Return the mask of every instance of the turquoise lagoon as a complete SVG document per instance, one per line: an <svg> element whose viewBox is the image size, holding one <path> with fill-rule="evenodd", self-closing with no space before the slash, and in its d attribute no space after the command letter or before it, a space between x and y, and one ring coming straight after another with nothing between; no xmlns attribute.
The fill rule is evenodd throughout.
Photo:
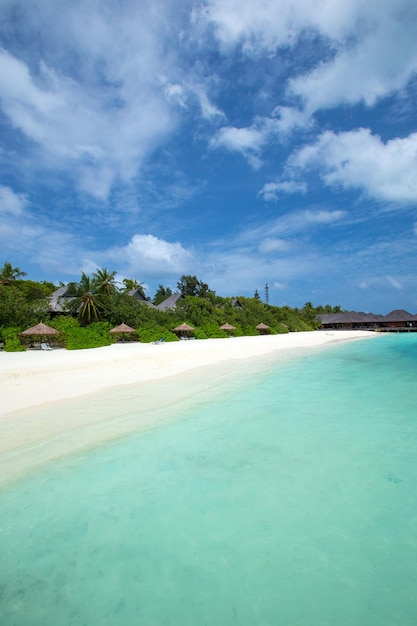
<svg viewBox="0 0 417 626"><path fill-rule="evenodd" d="M39 464L28 474L3 486L0 492L0 626L415 626L417 617L417 334L383 336L350 342L207 369L175 379L115 390L46 409L70 417L83 412L107 411L103 441L97 426L86 450Z"/></svg>

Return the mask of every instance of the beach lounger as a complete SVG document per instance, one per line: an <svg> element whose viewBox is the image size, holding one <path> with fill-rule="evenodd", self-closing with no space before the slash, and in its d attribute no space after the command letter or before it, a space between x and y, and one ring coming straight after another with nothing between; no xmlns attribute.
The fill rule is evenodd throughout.
<svg viewBox="0 0 417 626"><path fill-rule="evenodd" d="M164 338L160 338L160 339L151 343L154 345L159 345L165 342L165 339Z"/></svg>
<svg viewBox="0 0 417 626"><path fill-rule="evenodd" d="M48 351L46 350L52 350L53 348L49 346L49 344L45 342L41 342L40 346L42 350Z"/></svg>

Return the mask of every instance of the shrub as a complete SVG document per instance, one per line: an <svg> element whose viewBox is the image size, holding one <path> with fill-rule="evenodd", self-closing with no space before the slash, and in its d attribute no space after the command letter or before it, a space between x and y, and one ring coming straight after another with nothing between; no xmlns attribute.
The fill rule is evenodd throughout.
<svg viewBox="0 0 417 626"><path fill-rule="evenodd" d="M145 343L150 343L154 341L157 341L162 338L167 342L178 341L178 337L172 332L165 327L156 324L150 325L141 326L138 330L138 333L140 342Z"/></svg>
<svg viewBox="0 0 417 626"><path fill-rule="evenodd" d="M197 337L197 331L204 333L205 338L227 338L228 336L226 332L220 329L220 327L214 323L206 322L196 331L196 337L199 338L201 337Z"/></svg>
<svg viewBox="0 0 417 626"><path fill-rule="evenodd" d="M20 330L15 327L7 328L2 331L2 336L4 340L5 345L4 346L4 351L9 352L21 352L27 350L22 344L20 340Z"/></svg>

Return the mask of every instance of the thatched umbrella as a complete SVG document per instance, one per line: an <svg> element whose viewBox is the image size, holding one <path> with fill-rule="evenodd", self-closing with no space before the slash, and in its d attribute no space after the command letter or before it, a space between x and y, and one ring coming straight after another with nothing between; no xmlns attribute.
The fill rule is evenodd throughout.
<svg viewBox="0 0 417 626"><path fill-rule="evenodd" d="M263 323L261 323L256 326L256 329L260 331L260 334L268 334L268 332L270 329L271 328L267 325Z"/></svg>
<svg viewBox="0 0 417 626"><path fill-rule="evenodd" d="M118 326L115 327L109 331L109 333L116 334L120 334L122 338L122 342L124 342L125 338L125 334L129 334L136 333L136 330L129 326L124 323L123 323Z"/></svg>
<svg viewBox="0 0 417 626"><path fill-rule="evenodd" d="M232 331L233 332L237 328L232 325L228 323L226 323L221 326L220 327L221 330L223 330L228 333L229 337Z"/></svg>
<svg viewBox="0 0 417 626"><path fill-rule="evenodd" d="M191 326L185 323L182 324L173 329L173 333L174 332L180 335L180 337L186 337L193 332L194 332L195 329Z"/></svg>
<svg viewBox="0 0 417 626"><path fill-rule="evenodd" d="M42 337L46 337L55 336L60 334L58 330L44 324L44 323L40 323L36 325L27 329L21 333L21 336L27 337L31 336L32 337L38 337L40 341Z"/></svg>

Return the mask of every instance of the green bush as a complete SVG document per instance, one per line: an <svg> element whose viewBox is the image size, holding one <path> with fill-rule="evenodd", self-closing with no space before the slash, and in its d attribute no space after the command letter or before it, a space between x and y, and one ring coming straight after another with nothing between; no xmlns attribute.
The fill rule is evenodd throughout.
<svg viewBox="0 0 417 626"><path fill-rule="evenodd" d="M172 332L166 328L162 326L158 325L144 325L146 326L141 326L138 330L139 339L141 343L150 343L158 340L162 338L167 342L178 341L178 337Z"/></svg>
<svg viewBox="0 0 417 626"><path fill-rule="evenodd" d="M22 344L20 340L20 331L17 327L12 327L3 329L1 335L4 342L4 352L21 352L27 350Z"/></svg>
<svg viewBox="0 0 417 626"><path fill-rule="evenodd" d="M219 326L211 322L207 322L197 329L200 332L204 333L206 338L227 338L228 334L225 331L221 330ZM196 338L197 336L197 330L196 332Z"/></svg>
<svg viewBox="0 0 417 626"><path fill-rule="evenodd" d="M287 325L283 323L279 323L275 325L275 328L276 334L283 334L291 332L289 330L289 329Z"/></svg>
<svg viewBox="0 0 417 626"><path fill-rule="evenodd" d="M114 339L109 332L111 325L109 322L95 322L87 326L80 326L78 320L69 316L60 316L53 320L50 325L58 330L62 335L55 340L65 346L68 350L85 349L107 346L112 344Z"/></svg>

